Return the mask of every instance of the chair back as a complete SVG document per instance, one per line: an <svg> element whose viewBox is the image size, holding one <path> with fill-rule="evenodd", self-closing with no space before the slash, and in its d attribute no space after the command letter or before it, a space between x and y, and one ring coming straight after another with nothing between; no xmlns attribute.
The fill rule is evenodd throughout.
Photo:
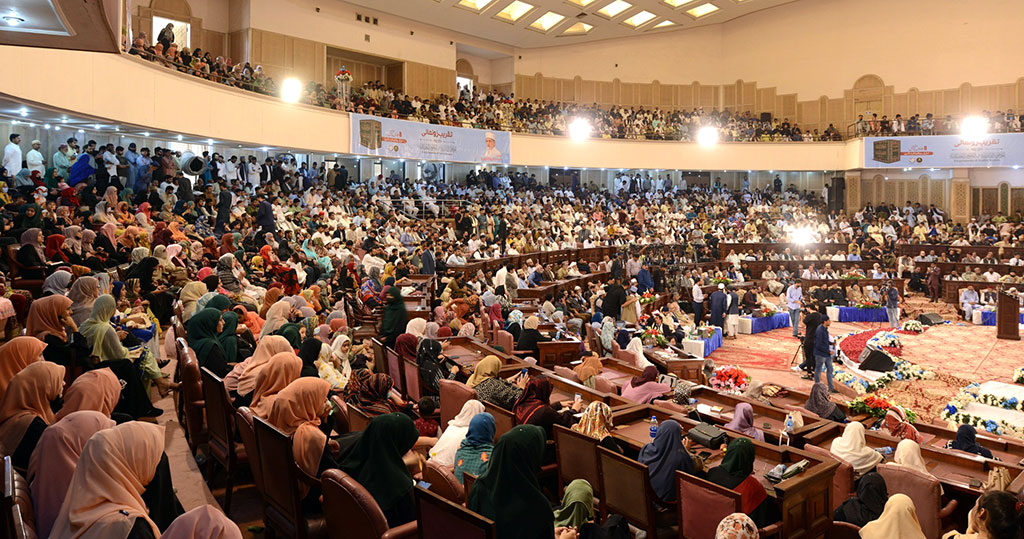
<svg viewBox="0 0 1024 539"><path fill-rule="evenodd" d="M584 323L585 336L590 346L590 350L594 351L600 356L604 355L602 344L597 337L596 332L592 325L589 323Z"/></svg>
<svg viewBox="0 0 1024 539"><path fill-rule="evenodd" d="M499 321L493 320L490 325L489 337L492 342L496 339L498 331L502 331L503 327Z"/></svg>
<svg viewBox="0 0 1024 539"><path fill-rule="evenodd" d="M556 375L557 375L573 382L581 383L576 373L571 369L562 365L555 365L553 369Z"/></svg>
<svg viewBox="0 0 1024 539"><path fill-rule="evenodd" d="M372 418L357 406L353 405L354 406L348 406L348 415L350 432L359 432L364 430L369 424Z"/></svg>
<svg viewBox="0 0 1024 539"><path fill-rule="evenodd" d="M440 405L440 416L439 420L442 427L447 425L450 420L457 416L466 402L476 398L476 391L465 384L454 380L443 379L439 381Z"/></svg>
<svg viewBox="0 0 1024 539"><path fill-rule="evenodd" d="M400 394L406 394L406 389L404 377L404 372L402 368L402 361L398 353L393 348L385 347L386 365L386 371L392 379L394 384L394 388L398 390Z"/></svg>
<svg viewBox="0 0 1024 539"><path fill-rule="evenodd" d="M467 501L473 485L478 478L478 476L469 473L464 471L463 474L463 479L464 493Z"/></svg>
<svg viewBox="0 0 1024 539"><path fill-rule="evenodd" d="M493 341L495 345L500 346L504 353L511 355L514 349L515 341L511 333L503 330L497 330Z"/></svg>
<svg viewBox="0 0 1024 539"><path fill-rule="evenodd" d="M850 523L845 522L833 521L830 526L826 534L829 539L860 539L860 527Z"/></svg>
<svg viewBox="0 0 1024 539"><path fill-rule="evenodd" d="M494 522L429 490L416 486L415 491L417 521L421 539L493 539L497 536Z"/></svg>
<svg viewBox="0 0 1024 539"><path fill-rule="evenodd" d="M299 489L299 479L292 451L290 437L259 417L253 418L257 441L260 449L260 462L264 483L263 497L265 504L265 525L284 537L304 537L307 531L306 520L302 506L302 496Z"/></svg>
<svg viewBox="0 0 1024 539"><path fill-rule="evenodd" d="M179 392L179 399L183 400L183 415L185 419L184 425L190 448L194 454L199 445L205 442L207 434L204 425L204 410L202 380L199 365L194 352L186 343L184 338L178 337L177 342L177 348L180 365L180 372L181 378Z"/></svg>
<svg viewBox="0 0 1024 539"><path fill-rule="evenodd" d="M340 469L327 469L321 476L321 484L323 495L323 508L327 526L331 537L351 539L380 539L388 529L387 521L381 509L371 494L353 478Z"/></svg>
<svg viewBox="0 0 1024 539"><path fill-rule="evenodd" d="M489 315L486 312L481 314L481 329L484 334L485 338L490 339L492 338L491 332L492 326L491 320Z"/></svg>
<svg viewBox="0 0 1024 539"><path fill-rule="evenodd" d="M176 339L178 335L175 322L177 317L172 317L172 323L170 328L165 332L165 336L162 351L165 359L169 359L176 358L177 351L176 350Z"/></svg>
<svg viewBox="0 0 1024 539"><path fill-rule="evenodd" d="M619 393L619 388L613 383L607 379L601 376L594 376L594 389L597 391L606 393L617 394Z"/></svg>
<svg viewBox="0 0 1024 539"><path fill-rule="evenodd" d="M454 472L446 466L442 466L433 460L428 460L423 471L423 480L431 485L429 490L454 503L461 504L466 501L463 484L455 477Z"/></svg>
<svg viewBox="0 0 1024 539"><path fill-rule="evenodd" d="M832 491L831 497L832 501L832 506L831 510L834 511L841 503L855 494L854 473L852 465L828 451L811 444L805 444L803 449L808 452L816 456L828 458L838 462L839 466L833 474Z"/></svg>
<svg viewBox="0 0 1024 539"><path fill-rule="evenodd" d="M421 389L421 381L419 367L415 359L403 358L402 361L403 374L406 387L406 394L411 401L415 402L419 401L423 393Z"/></svg>
<svg viewBox="0 0 1024 539"><path fill-rule="evenodd" d="M512 429L515 425L515 418L513 413L489 402L483 402L485 411L491 413L495 420L495 443L505 433Z"/></svg>
<svg viewBox="0 0 1024 539"><path fill-rule="evenodd" d="M235 452L233 410L227 390L222 379L218 377L204 366L201 370L203 380L202 387L206 409L207 428L209 436L209 443L215 454L219 457L235 458Z"/></svg>
<svg viewBox="0 0 1024 539"><path fill-rule="evenodd" d="M5 532L0 534L5 537L36 538L34 509L28 481L14 468L11 456L3 456L2 465L2 475L0 489L0 531Z"/></svg>
<svg viewBox="0 0 1024 539"><path fill-rule="evenodd" d="M333 395L330 400L334 409L334 430L339 434L345 434L350 432L349 411L349 406L340 395Z"/></svg>
<svg viewBox="0 0 1024 539"><path fill-rule="evenodd" d="M556 452L556 461L558 465L558 475L560 491L574 479L584 479L588 481L594 490L595 497L602 500L600 477L597 452L598 440L559 425L555 425L552 431Z"/></svg>
<svg viewBox="0 0 1024 539"><path fill-rule="evenodd" d="M653 501L655 497L650 483L648 467L645 465L602 447L597 447L599 470L601 481L601 489L604 495L602 502L607 512L621 515L637 527L648 531L648 536L656 535L656 512Z"/></svg>
<svg viewBox="0 0 1024 539"><path fill-rule="evenodd" d="M613 345L614 352L613 356L623 362L629 365L636 365L637 361L636 357L632 352L618 348L617 344Z"/></svg>
<svg viewBox="0 0 1024 539"><path fill-rule="evenodd" d="M257 490L262 496L264 491L263 480L259 447L253 420L254 416L250 408L246 407L239 407L236 412L236 423L240 437L250 462L250 466L254 481Z"/></svg>
<svg viewBox="0 0 1024 539"><path fill-rule="evenodd" d="M384 349L385 348L382 342L376 338L371 338L371 347L373 354L374 362L377 369L386 369L386 355Z"/></svg>
<svg viewBox="0 0 1024 539"><path fill-rule="evenodd" d="M939 480L932 476L891 463L882 463L876 468L885 481L889 495L900 493L907 495L913 501L922 530L928 539L938 539L942 534L942 524L939 514L942 508L942 492Z"/></svg>
<svg viewBox="0 0 1024 539"><path fill-rule="evenodd" d="M680 537L698 539L715 536L718 523L727 516L733 513L741 512L742 503L740 494L732 490L677 470L676 478L677 497L679 504Z"/></svg>

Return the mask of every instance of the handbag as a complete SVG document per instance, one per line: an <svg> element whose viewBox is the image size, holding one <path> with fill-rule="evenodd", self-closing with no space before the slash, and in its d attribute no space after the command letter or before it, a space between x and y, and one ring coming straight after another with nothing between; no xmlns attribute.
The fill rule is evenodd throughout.
<svg viewBox="0 0 1024 539"><path fill-rule="evenodd" d="M728 442L728 436L726 432L713 425L703 422L687 431L687 437L697 444L710 449L715 449Z"/></svg>

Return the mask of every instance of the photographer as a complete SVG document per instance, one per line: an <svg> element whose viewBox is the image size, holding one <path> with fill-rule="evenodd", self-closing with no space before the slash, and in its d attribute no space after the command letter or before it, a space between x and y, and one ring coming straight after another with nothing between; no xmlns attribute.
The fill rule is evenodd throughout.
<svg viewBox="0 0 1024 539"><path fill-rule="evenodd" d="M892 284L891 281L884 281L881 295L885 302L885 307L889 323L892 328L897 329L900 327L899 318L900 320L899 303L900 299L899 292Z"/></svg>

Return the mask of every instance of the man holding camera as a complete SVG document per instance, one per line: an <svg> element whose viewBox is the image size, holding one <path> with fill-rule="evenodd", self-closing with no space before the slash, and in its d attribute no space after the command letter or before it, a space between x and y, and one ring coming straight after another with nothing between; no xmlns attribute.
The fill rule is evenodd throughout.
<svg viewBox="0 0 1024 539"><path fill-rule="evenodd" d="M890 281L885 281L882 292L882 296L885 302L885 307L887 315L891 328L898 329L900 326L899 322L900 318L899 305L899 291L894 287Z"/></svg>

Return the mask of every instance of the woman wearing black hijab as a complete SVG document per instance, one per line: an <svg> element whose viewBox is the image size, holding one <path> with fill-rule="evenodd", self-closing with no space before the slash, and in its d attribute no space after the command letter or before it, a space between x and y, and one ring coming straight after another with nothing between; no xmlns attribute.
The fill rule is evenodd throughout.
<svg viewBox="0 0 1024 539"><path fill-rule="evenodd" d="M834 512L834 521L845 522L861 527L876 519L881 515L888 497L887 488L883 477L878 472L870 472L862 477L858 482L856 495L843 502Z"/></svg>
<svg viewBox="0 0 1024 539"><path fill-rule="evenodd" d="M155 273L159 266L159 261L155 257L147 256L127 270L127 279L138 279L143 297L148 300L150 309L162 325L168 325L173 312L174 295L167 291L164 286L157 284Z"/></svg>
<svg viewBox="0 0 1024 539"><path fill-rule="evenodd" d="M300 377L319 377L318 369L315 363L319 356L323 343L317 338L311 337L304 340L301 345L298 355L302 361L302 367L300 373Z"/></svg>
<svg viewBox="0 0 1024 539"><path fill-rule="evenodd" d="M530 316L525 321L523 325L523 329L516 343L516 350L530 351L534 358L539 359L540 356L538 343L551 340L538 331L539 319L535 316Z"/></svg>
<svg viewBox="0 0 1024 539"><path fill-rule="evenodd" d="M391 286L386 291L387 297L387 301L382 318L380 329L380 334L384 339L384 344L389 347L394 348L398 336L405 332L408 320L408 316L406 308L399 289L395 286Z"/></svg>
<svg viewBox="0 0 1024 539"><path fill-rule="evenodd" d="M741 510L751 518L759 528L764 527L778 521L777 511L759 479L753 475L753 468L756 450L754 442L747 438L734 438L728 445L725 456L720 465L709 470L707 476L708 481L733 490L741 494Z"/></svg>
<svg viewBox="0 0 1024 539"><path fill-rule="evenodd" d="M966 424L959 426L955 439L947 442L946 448L956 449L978 455L987 458L993 459L994 457L990 450L978 444L976 440L977 433L974 427Z"/></svg>
<svg viewBox="0 0 1024 539"><path fill-rule="evenodd" d="M216 217L215 230L216 234L222 234L226 231L230 218L231 192L222 187L218 200Z"/></svg>
<svg viewBox="0 0 1024 539"><path fill-rule="evenodd" d="M413 480L403 460L403 456L412 449L418 439L418 432L412 419L402 413L389 413L373 418L351 450L338 467L353 477L372 495L392 528L412 521L416 518L412 492Z"/></svg>

